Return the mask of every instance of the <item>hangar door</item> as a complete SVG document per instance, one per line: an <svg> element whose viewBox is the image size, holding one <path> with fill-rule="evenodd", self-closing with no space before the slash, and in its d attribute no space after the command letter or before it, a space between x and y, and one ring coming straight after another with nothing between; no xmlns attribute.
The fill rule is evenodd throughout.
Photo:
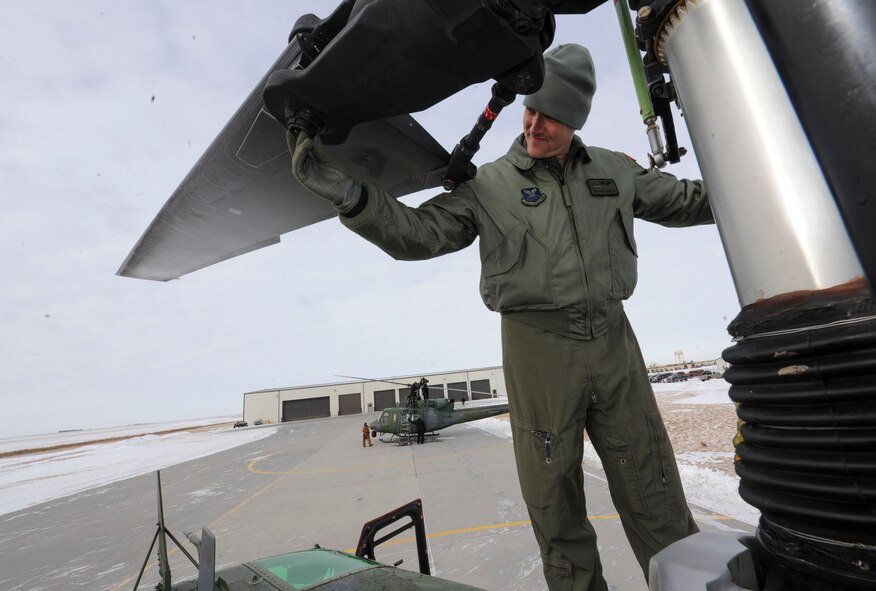
<svg viewBox="0 0 876 591"><path fill-rule="evenodd" d="M457 383L447 383L447 396L449 399L460 400L469 400L468 391L468 386L466 382L459 382Z"/></svg>
<svg viewBox="0 0 876 591"><path fill-rule="evenodd" d="M314 418L330 417L330 404L329 397L324 397L283 401L282 406L282 421L284 422Z"/></svg>
<svg viewBox="0 0 876 591"><path fill-rule="evenodd" d="M383 390L374 392L374 411L381 411L387 408L396 406L395 390Z"/></svg>
<svg viewBox="0 0 876 591"><path fill-rule="evenodd" d="M339 415L362 414L361 397L360 393L352 393L350 394L343 394L339 395Z"/></svg>
<svg viewBox="0 0 876 591"><path fill-rule="evenodd" d="M488 378L483 380L471 380L471 396L473 400L489 398L492 398L492 393L490 387L490 382Z"/></svg>

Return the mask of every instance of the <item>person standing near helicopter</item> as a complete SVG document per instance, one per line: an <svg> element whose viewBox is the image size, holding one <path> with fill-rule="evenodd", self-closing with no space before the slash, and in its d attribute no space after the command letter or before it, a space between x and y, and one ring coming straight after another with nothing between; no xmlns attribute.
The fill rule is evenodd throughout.
<svg viewBox="0 0 876 591"><path fill-rule="evenodd" d="M369 426L368 426L367 421L362 428L362 446L366 448L366 441L369 446L373 446L371 438Z"/></svg>
<svg viewBox="0 0 876 591"><path fill-rule="evenodd" d="M414 426L416 434L416 443L421 444L425 443L425 436L426 426L424 421L420 415L415 414L411 421Z"/></svg>

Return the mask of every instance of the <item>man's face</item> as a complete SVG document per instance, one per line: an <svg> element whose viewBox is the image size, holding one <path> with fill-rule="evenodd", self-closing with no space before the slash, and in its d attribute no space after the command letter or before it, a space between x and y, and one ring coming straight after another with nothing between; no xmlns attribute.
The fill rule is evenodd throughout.
<svg viewBox="0 0 876 591"><path fill-rule="evenodd" d="M523 124L528 153L532 158L541 159L555 157L563 161L569 151L574 133L574 129L531 108L525 106L523 120Z"/></svg>

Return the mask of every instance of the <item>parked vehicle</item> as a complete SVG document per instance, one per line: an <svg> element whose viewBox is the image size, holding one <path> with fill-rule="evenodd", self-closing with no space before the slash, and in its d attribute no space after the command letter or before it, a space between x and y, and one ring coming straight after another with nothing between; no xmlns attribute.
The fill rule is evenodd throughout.
<svg viewBox="0 0 876 591"><path fill-rule="evenodd" d="M653 375L648 380L652 383L664 383L674 374L670 373L662 373Z"/></svg>

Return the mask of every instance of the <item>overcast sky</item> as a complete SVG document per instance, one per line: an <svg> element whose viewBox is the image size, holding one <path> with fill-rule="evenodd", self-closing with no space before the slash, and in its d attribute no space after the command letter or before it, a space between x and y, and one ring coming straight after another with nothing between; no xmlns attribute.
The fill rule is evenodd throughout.
<svg viewBox="0 0 876 591"><path fill-rule="evenodd" d="M285 235L281 243L165 283L117 277L115 272L168 197L284 48L289 29L300 14L312 12L323 18L335 7L333 1L217 2L177 1L57 2L4 2L0 7L0 137L5 154L0 163L2 290L0 337L0 436L238 413L245 391L340 381L337 374L382 377L500 365L499 316L485 309L478 294L479 263L476 247L428 262L398 263L331 220ZM740 310L716 227L669 230L638 220L639 288L626 307L648 363L672 362L677 349L693 360L716 358L731 343L725 327ZM647 145L611 2L586 16L558 18L556 43L581 42L591 49L596 64L598 88L590 118L580 135L586 143L623 151L646 163ZM414 117L449 150L465 134L489 98L491 82L485 81ZM502 113L475 160L479 164L500 157L521 128L522 106L519 100ZM668 171L680 177L700 178L693 151ZM681 117L676 118L682 145L691 148ZM416 205L436 191L403 198Z"/></svg>

